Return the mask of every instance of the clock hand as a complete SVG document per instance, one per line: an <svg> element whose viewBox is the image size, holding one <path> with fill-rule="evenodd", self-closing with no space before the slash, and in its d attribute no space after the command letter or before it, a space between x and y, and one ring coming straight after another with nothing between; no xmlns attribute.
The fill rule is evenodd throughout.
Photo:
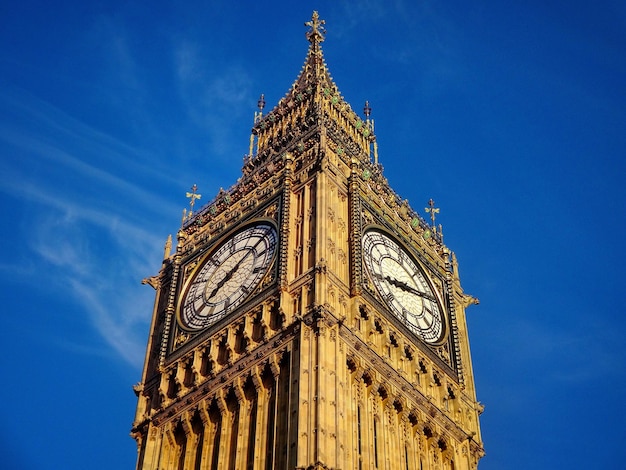
<svg viewBox="0 0 626 470"><path fill-rule="evenodd" d="M381 274L380 278L395 286L400 288L406 291L410 288L409 287L408 285L396 279L389 276L384 276L384 278Z"/></svg>
<svg viewBox="0 0 626 470"><path fill-rule="evenodd" d="M264 238L259 238L259 240L253 245L251 249L249 249L239 261L236 266L237 267L242 263L244 259L245 259L252 253L256 251L256 249L263 240L264 242Z"/></svg>
<svg viewBox="0 0 626 470"><path fill-rule="evenodd" d="M414 294L432 301L435 301L435 298L426 293L420 291L399 280L392 278L389 276L381 277L385 280L391 284L407 292Z"/></svg>
<svg viewBox="0 0 626 470"><path fill-rule="evenodd" d="M230 280L238 268L240 263L237 263L218 283L207 298L207 300L210 299L216 295L218 291L222 288L224 284Z"/></svg>
<svg viewBox="0 0 626 470"><path fill-rule="evenodd" d="M244 255L222 279L218 283L207 298L207 300L210 299L217 294L217 293L224 285L227 282L231 279L234 274L239 268L242 263L251 253L255 251L257 247L264 239L260 238L254 245L251 249L247 251Z"/></svg>

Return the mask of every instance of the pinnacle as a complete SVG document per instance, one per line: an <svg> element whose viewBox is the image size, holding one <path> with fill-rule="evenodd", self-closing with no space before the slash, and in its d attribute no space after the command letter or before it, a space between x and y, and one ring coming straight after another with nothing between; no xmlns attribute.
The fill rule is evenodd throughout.
<svg viewBox="0 0 626 470"><path fill-rule="evenodd" d="M331 126L339 125L353 135L353 140L361 152L358 158L362 160L369 159L373 147L374 161L377 165L377 149L373 132L373 122L370 118L371 108L367 102L364 112L367 118L361 118L345 100L331 76L324 59L321 43L325 38L326 31L324 27L325 21L320 19L317 12L313 12L312 20L304 24L309 28L306 34L309 45L304 63L299 74L288 91L268 113L263 114L264 100L263 95L259 101L260 112L256 113L250 144L250 158L261 154L273 146L275 151L280 153L275 145L281 141L280 148L297 145L298 137L292 131L299 126L307 131L314 122L320 124L325 119L324 128L332 122Z"/></svg>

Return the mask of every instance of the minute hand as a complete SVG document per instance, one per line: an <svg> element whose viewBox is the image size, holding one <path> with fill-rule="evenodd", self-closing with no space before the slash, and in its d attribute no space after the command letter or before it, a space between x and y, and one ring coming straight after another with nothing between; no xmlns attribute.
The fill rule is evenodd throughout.
<svg viewBox="0 0 626 470"><path fill-rule="evenodd" d="M218 291L223 287L225 283L229 281L242 264L243 260L247 258L252 252L254 252L259 245L264 239L260 238L244 255L230 270L222 279L216 286L207 298L210 299L217 294Z"/></svg>
<svg viewBox="0 0 626 470"><path fill-rule="evenodd" d="M391 276L387 276L383 278L391 284L405 291L419 296L425 298L434 302L436 301L435 297L428 294L424 292L422 292L407 284L406 283L390 277Z"/></svg>

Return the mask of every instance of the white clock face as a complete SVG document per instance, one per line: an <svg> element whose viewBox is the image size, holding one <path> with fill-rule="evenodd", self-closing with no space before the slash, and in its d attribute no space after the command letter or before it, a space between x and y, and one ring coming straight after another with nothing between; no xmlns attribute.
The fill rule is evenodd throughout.
<svg viewBox="0 0 626 470"><path fill-rule="evenodd" d="M382 232L375 230L370 230L363 235L363 260L370 278L379 293L394 314L416 334L426 342L433 344L441 341L444 333L444 322L439 300L422 270L407 251L394 240Z"/></svg>
<svg viewBox="0 0 626 470"><path fill-rule="evenodd" d="M277 247L278 236L275 227L267 222L261 222L238 232L223 242L200 262L199 267L185 287L179 314L181 325L187 330L199 330L207 327L222 319L235 309L258 287L272 263Z"/></svg>

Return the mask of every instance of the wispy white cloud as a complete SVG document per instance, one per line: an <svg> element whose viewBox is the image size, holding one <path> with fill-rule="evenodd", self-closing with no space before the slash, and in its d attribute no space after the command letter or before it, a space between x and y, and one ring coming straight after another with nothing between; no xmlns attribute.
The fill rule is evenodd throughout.
<svg viewBox="0 0 626 470"><path fill-rule="evenodd" d="M145 190L137 183L137 175L166 184L174 184L170 175L153 156L82 122L48 103L25 93L16 92L20 97L0 92L0 102L9 116L0 126L0 139L15 150L15 155L1 160L0 163L5 169L9 167L28 169L28 174L32 174L32 169L41 167L47 163L65 175L70 175L74 177L73 183L76 188L80 188L87 183L92 186L96 183L107 187L110 194L125 194L128 200L133 200L133 206L160 207L166 210L173 209L158 195ZM55 182L44 178L39 184L51 184ZM20 161L20 156L28 157L28 161ZM83 192L83 198L90 194Z"/></svg>
<svg viewBox="0 0 626 470"><path fill-rule="evenodd" d="M135 289L120 290L117 285L113 290L110 285L108 289L98 288L83 279L74 279L71 284L73 294L85 308L93 323L102 336L115 352L134 367L139 368L143 362L145 346L145 334L147 326L147 315L151 312L150 303L150 293L146 292L143 296L138 294Z"/></svg>
<svg viewBox="0 0 626 470"><path fill-rule="evenodd" d="M28 252L27 261L16 258L5 259L0 266L0 276L19 276L26 284L35 272L40 280L34 287L43 291L52 285L76 306L79 315L88 322L115 354L137 367L141 363L154 292L148 287L139 285L141 278L157 273L167 231L176 227L163 226L163 218L172 217L176 222L182 208L168 199L166 190L178 187L172 167L173 155L161 158L118 138L23 90L3 88L0 92L0 190L6 200L24 206L28 222L14 224ZM245 71L233 64L228 72L211 78L210 67L192 47L189 52L180 54L179 67L180 92L189 115L210 138L212 147L232 158L229 124L219 116L236 119L236 109L247 99L249 79ZM105 27L101 34L119 36L110 49L110 64L118 63L130 86L139 86L141 76L122 31ZM102 353L82 343L79 336L70 340L63 338L64 347L87 354ZM140 116L140 120L150 121L149 117Z"/></svg>
<svg viewBox="0 0 626 470"><path fill-rule="evenodd" d="M84 208L74 203L34 189L27 196L40 205L28 241L31 250L41 258L40 264L49 268L40 271L39 277L49 285L58 286L77 303L78 309L92 324L95 329L117 354L138 368L143 358L141 352L145 344L144 338L151 310L150 304L153 292L139 287L139 280L158 269L154 262L162 249L163 241L147 230L108 212ZM116 253L112 258L109 253Z"/></svg>
<svg viewBox="0 0 626 470"><path fill-rule="evenodd" d="M146 175L151 176L150 165L131 147L92 128L51 106L35 99L13 102L4 94L0 99L11 104L13 114L21 118L0 124L0 144L7 157L0 160L0 191L5 196L3 200L19 204L27 210L26 222L13 224L29 253L28 262L23 264L18 260L2 262L0 276L22 276L23 283L31 283L32 273L37 272L37 281L33 288L48 292L42 295L57 295L74 304L77 314L89 323L114 353L136 367L141 365L154 292L140 284L140 280L158 270L166 234L156 235L163 229L154 214L178 213L178 208L159 194L142 187ZM63 346L87 354L101 354L86 341L82 344L79 335Z"/></svg>
<svg viewBox="0 0 626 470"><path fill-rule="evenodd" d="M62 213L55 211L53 217L51 213L44 221L39 220L38 229L32 232L35 237L31 245L35 252L41 256L46 262L59 268L63 271L70 272L76 276L84 277L90 275L90 265L88 261L89 251L75 223L75 216L69 211Z"/></svg>

